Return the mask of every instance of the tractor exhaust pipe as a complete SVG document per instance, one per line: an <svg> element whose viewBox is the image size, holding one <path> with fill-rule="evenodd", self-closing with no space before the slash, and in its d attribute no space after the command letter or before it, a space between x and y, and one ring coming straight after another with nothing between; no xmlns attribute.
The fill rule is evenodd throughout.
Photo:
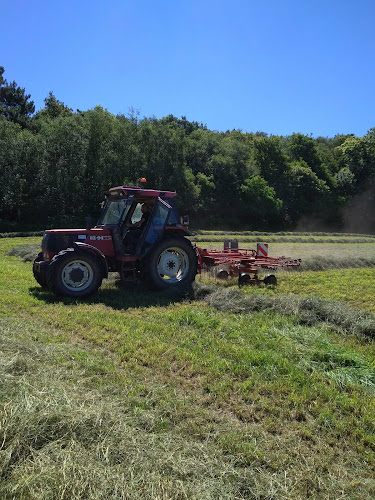
<svg viewBox="0 0 375 500"><path fill-rule="evenodd" d="M87 215L85 219L86 223L85 228L86 226L86 230L90 230L92 227L92 219L91 215Z"/></svg>

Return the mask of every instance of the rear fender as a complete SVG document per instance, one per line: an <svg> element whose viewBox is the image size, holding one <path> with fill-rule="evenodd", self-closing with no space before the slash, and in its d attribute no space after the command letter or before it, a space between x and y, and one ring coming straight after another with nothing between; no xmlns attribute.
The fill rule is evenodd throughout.
<svg viewBox="0 0 375 500"><path fill-rule="evenodd" d="M97 248L85 243L79 242L74 242L72 246L76 252L80 253L85 252L89 252L98 258L101 263L103 271L103 277L106 278L108 277L108 264L106 259L103 253L99 250Z"/></svg>

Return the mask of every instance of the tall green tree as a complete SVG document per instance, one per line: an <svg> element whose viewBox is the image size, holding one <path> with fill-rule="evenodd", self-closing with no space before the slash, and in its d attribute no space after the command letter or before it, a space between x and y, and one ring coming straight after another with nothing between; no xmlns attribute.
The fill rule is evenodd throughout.
<svg viewBox="0 0 375 500"><path fill-rule="evenodd" d="M275 189L278 197L283 198L286 193L285 192L284 174L288 169L288 160L281 146L281 142L279 137L273 136L269 138L262 135L254 137L253 146L251 156L251 162L253 167L257 169L259 174L267 181L269 185Z"/></svg>
<svg viewBox="0 0 375 500"><path fill-rule="evenodd" d="M341 168L347 168L354 174L355 178L356 191L360 191L368 187L370 182L373 180L375 173L375 159L373 156L374 153L370 134L370 137L356 137L352 136L347 138L336 150L339 156L339 163Z"/></svg>
<svg viewBox="0 0 375 500"><path fill-rule="evenodd" d="M180 193L177 202L184 211L190 208L190 212L194 211L198 206L199 185L197 185L195 176L192 170L186 163L185 149L184 147L186 136L184 127L172 120L164 122L154 119L143 119L139 126L139 137L140 141L139 146L142 158L142 173L147 179L149 185L159 189L175 190Z"/></svg>
<svg viewBox="0 0 375 500"><path fill-rule="evenodd" d="M0 219L19 224L22 227L29 224L39 225L42 204L41 199L45 194L41 182L42 178L43 144L43 138L3 118L0 122Z"/></svg>
<svg viewBox="0 0 375 500"><path fill-rule="evenodd" d="M288 148L291 160L292 161L304 161L319 178L326 182L328 186L332 186L332 179L327 168L323 163L318 153L315 142L313 138L299 133L291 135L288 142Z"/></svg>
<svg viewBox="0 0 375 500"><path fill-rule="evenodd" d="M35 109L34 102L30 100L31 95L25 93L25 89L18 86L15 81L8 83L6 79L4 79L3 75L5 71L4 67L0 66L0 115L12 122L19 124L23 129L31 125L30 117L34 113Z"/></svg>
<svg viewBox="0 0 375 500"><path fill-rule="evenodd" d="M41 132L45 141L43 160L43 181L45 185L45 192L44 209L49 225L76 225L78 220L83 224L85 212L85 179L86 153L88 146L88 136L84 121L80 116L73 115L63 119L43 121Z"/></svg>
<svg viewBox="0 0 375 500"><path fill-rule="evenodd" d="M242 221L251 229L263 229L271 226L275 227L282 222L282 210L283 204L281 200L276 198L276 194L274 189L268 185L267 181L259 175L246 179L241 187L241 191L243 203L243 207L241 213Z"/></svg>
<svg viewBox="0 0 375 500"><path fill-rule="evenodd" d="M296 224L302 216L311 216L318 215L323 218L327 213L326 209L328 201L330 197L330 190L325 181L319 178L315 172L314 173L304 160L299 160L291 163L287 171L284 175L284 189L287 193L283 199L286 212L287 221L292 224Z"/></svg>
<svg viewBox="0 0 375 500"><path fill-rule="evenodd" d="M209 162L212 157L220 152L220 148L221 138L220 134L209 130L199 128L187 136L184 142L185 147L186 161L188 166L195 175L202 173L208 176L212 175L213 173L209 166Z"/></svg>

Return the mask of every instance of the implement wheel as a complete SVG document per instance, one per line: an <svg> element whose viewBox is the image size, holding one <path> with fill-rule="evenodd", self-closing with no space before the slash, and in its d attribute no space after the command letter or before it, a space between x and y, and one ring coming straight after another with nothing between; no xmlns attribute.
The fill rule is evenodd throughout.
<svg viewBox="0 0 375 500"><path fill-rule="evenodd" d="M148 254L144 258L142 274L143 278L151 288L162 290L172 290L178 292L183 290L194 281L197 270L197 255L189 240L179 236L171 236L165 238L156 244L155 248Z"/></svg>
<svg viewBox="0 0 375 500"><path fill-rule="evenodd" d="M52 292L58 295L63 295L71 297L85 297L95 293L102 283L103 275L102 266L96 257L88 252L77 252L73 249L68 249L61 252L53 258L49 266L47 276L47 283Z"/></svg>
<svg viewBox="0 0 375 500"><path fill-rule="evenodd" d="M222 269L218 271L216 275L216 278L222 280L228 280L229 274L227 270L223 269Z"/></svg>
<svg viewBox="0 0 375 500"><path fill-rule="evenodd" d="M277 279L275 275L270 274L270 275L265 276L264 280L263 280L265 285L270 286L276 286L277 284Z"/></svg>

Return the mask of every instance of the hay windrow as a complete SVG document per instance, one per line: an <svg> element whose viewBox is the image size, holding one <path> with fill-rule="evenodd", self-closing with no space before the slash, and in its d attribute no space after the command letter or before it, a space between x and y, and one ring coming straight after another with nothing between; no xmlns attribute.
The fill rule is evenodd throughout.
<svg viewBox="0 0 375 500"><path fill-rule="evenodd" d="M325 300L318 297L303 297L279 295L275 296L263 295L245 295L239 290L232 288L226 288L195 284L195 298L202 299L210 305L221 311L236 313L244 313L251 314L255 312L264 312L271 311L283 315L292 315L298 318L300 322L311 326L321 323L327 323L333 330L375 339L375 315L351 308L340 302L332 300Z"/></svg>

